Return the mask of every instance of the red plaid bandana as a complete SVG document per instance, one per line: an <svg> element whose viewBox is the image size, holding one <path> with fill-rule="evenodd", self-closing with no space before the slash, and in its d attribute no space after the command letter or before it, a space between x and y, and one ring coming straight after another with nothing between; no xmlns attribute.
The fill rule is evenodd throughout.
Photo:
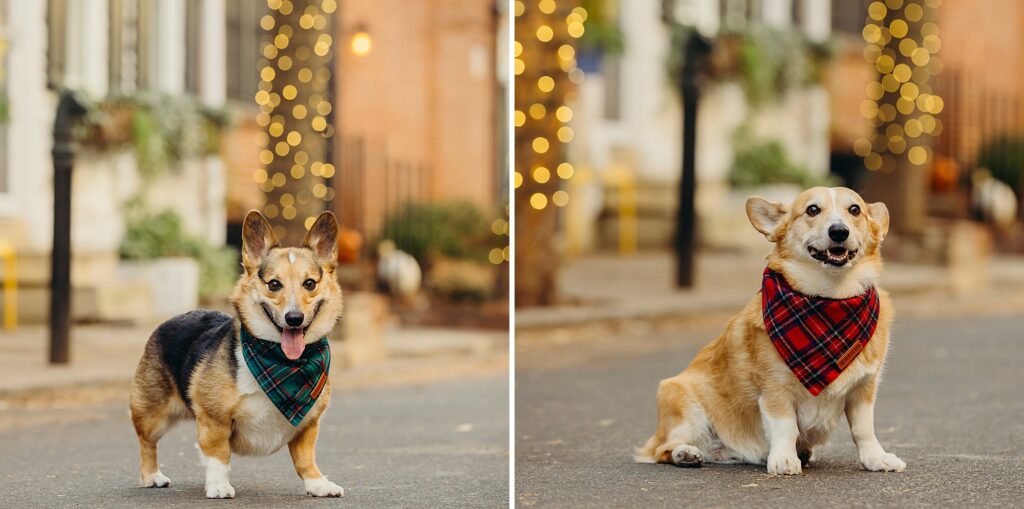
<svg viewBox="0 0 1024 509"><path fill-rule="evenodd" d="M872 337L877 325L879 310L879 297L873 286L866 293L847 299L834 299L805 295L794 290L781 274L765 268L762 285L762 304L763 318L768 335L785 363L797 378L813 396L818 396L855 359Z"/></svg>

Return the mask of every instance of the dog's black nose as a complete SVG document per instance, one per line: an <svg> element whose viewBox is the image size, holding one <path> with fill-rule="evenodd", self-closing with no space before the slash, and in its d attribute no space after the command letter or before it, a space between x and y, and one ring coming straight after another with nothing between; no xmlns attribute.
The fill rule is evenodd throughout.
<svg viewBox="0 0 1024 509"><path fill-rule="evenodd" d="M836 223L830 226L828 230L828 234L831 239L836 242L842 242L846 240L849 236L849 229L845 225Z"/></svg>
<svg viewBox="0 0 1024 509"><path fill-rule="evenodd" d="M292 311L285 314L285 320L288 325L292 327L296 327L302 324L304 320L304 316L302 312Z"/></svg>

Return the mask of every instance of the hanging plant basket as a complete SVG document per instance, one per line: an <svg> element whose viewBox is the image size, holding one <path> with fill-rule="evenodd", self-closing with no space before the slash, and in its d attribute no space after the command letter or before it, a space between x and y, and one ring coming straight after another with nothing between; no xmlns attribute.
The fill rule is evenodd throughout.
<svg viewBox="0 0 1024 509"><path fill-rule="evenodd" d="M820 83L822 79L822 69L833 56L832 41L811 41L798 27L770 28L754 25L739 30L722 33L712 39L705 75L710 84L736 80L742 85L750 102L755 105L780 96L789 90ZM668 75L674 80L678 80L683 62L686 42L693 33L693 27L677 24L671 24L672 41L668 61Z"/></svg>
<svg viewBox="0 0 1024 509"><path fill-rule="evenodd" d="M743 44L743 39L729 35L717 38L712 46L712 50L708 58L708 75L711 80L716 81L724 81L736 78L739 74L740 70L740 62Z"/></svg>
<svg viewBox="0 0 1024 509"><path fill-rule="evenodd" d="M132 120L136 109L134 105L122 102L104 102L98 104L93 112L90 112L89 117L79 137L79 141L83 147L99 152L104 152L129 145L132 141Z"/></svg>

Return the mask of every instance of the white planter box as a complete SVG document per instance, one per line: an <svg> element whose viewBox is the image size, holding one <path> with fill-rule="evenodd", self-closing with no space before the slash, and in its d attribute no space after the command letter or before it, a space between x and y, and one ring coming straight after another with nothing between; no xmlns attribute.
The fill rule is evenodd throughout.
<svg viewBox="0 0 1024 509"><path fill-rule="evenodd" d="M734 250L760 250L767 251L771 249L771 243L766 240L763 235L756 231L750 223L745 210L746 200L752 196L761 196L769 200L788 204L798 196L802 190L799 186L788 184L774 184L747 189L730 189L724 202L714 214L702 217L701 230L702 243L706 246L717 249Z"/></svg>
<svg viewBox="0 0 1024 509"><path fill-rule="evenodd" d="M118 269L120 280L127 282L142 283L148 287L154 315L150 319L162 320L197 308L199 300L199 264L195 259L184 257L176 257L144 261L122 261Z"/></svg>

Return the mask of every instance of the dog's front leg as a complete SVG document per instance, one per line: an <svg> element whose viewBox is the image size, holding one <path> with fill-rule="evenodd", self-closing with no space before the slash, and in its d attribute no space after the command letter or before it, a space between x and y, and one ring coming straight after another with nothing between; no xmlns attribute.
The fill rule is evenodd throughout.
<svg viewBox="0 0 1024 509"><path fill-rule="evenodd" d="M853 438L858 450L860 460L865 469L872 471L892 471L899 472L904 470L906 466L905 462L893 454L885 452L876 438L874 427L874 410L875 394L877 386L877 375L873 380L851 391L847 398L845 410Z"/></svg>
<svg viewBox="0 0 1024 509"><path fill-rule="evenodd" d="M771 474L781 474L790 475L801 474L801 461L798 456L796 445L799 432L795 409L791 401L786 397L779 395L763 394L758 400L763 426L769 441L769 452L767 460L767 471Z"/></svg>
<svg viewBox="0 0 1024 509"><path fill-rule="evenodd" d="M318 497L340 497L344 495L344 491L342 487L328 480L321 472L315 462L315 448L318 435L319 417L300 431L289 443L289 450L297 473L303 481L306 492L310 495Z"/></svg>
<svg viewBox="0 0 1024 509"><path fill-rule="evenodd" d="M235 491L229 480L229 468L231 452L230 444L231 426L230 420L213 418L204 411L196 410L196 416L197 438L206 466L205 486L207 498L234 498Z"/></svg>

